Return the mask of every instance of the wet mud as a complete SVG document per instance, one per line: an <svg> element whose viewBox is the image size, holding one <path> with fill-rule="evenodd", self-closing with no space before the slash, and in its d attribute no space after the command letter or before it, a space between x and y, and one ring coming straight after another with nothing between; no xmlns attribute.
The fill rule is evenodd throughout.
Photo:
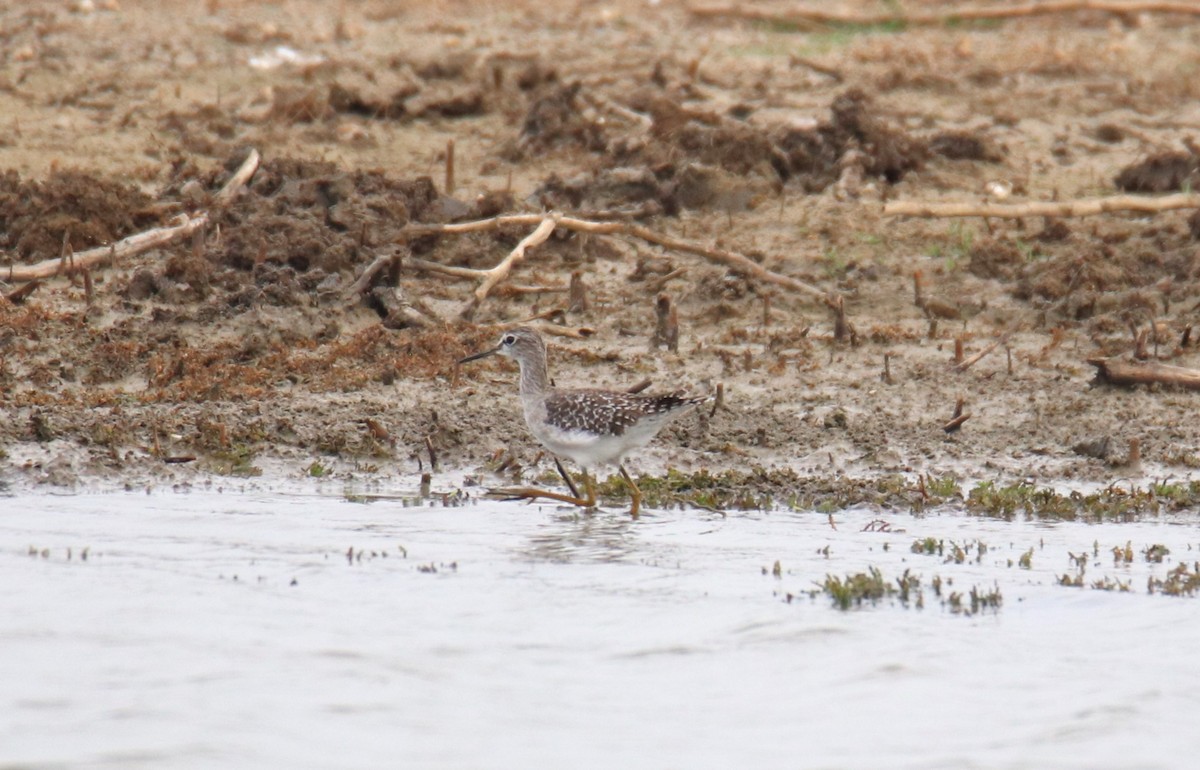
<svg viewBox="0 0 1200 770"><path fill-rule="evenodd" d="M199 236L128 259L24 285L0 282L0 482L6 486L171 483L271 469L377 479L453 469L471 483L540 478L553 466L528 437L514 402L515 373L502 362L458 371L453 361L493 340L497 325L533 318L586 335L551 339L551 372L560 384L623 387L648 378L658 390L724 388L723 408L678 422L633 463L647 473L743 473L753 499L785 500L832 481L907 476L1021 479L1063 485L1194 474L1200 463L1195 392L1095 385L1088 358L1107 356L1200 368L1200 224L1192 211L1063 219L887 219L885 200L1044 200L1194 189L1198 165L1180 108L1198 86L1173 74L1195 58L1200 22L1150 14L1135 21L1081 13L958 28L812 30L691 18L682 6L615 3L611 17L524 7L517 23L501 8L442 18L458 4L391 12L366 2L344 8L168 3L153 9L32 3L0 10L0 45L11 65L0 100L15 129L0 145L0 272L99 246L213 206L213 196L254 146L264 160L245 190ZM477 282L419 266L489 269L534 228L512 224L460 234L413 228L550 209L600 221L623 221L730 251L843 299L846 327L823 302L693 255L634 238L558 230L470 313L462 312ZM680 325L677 347L661 346L655 308L666 294ZM196 36L162 47L181 15L195 22ZM959 398L971 418L945 432ZM1102 442L1112 453L1076 452L1086 442ZM1130 441L1141 445L1136 465L1124 461ZM960 364L998 341L976 364Z"/></svg>

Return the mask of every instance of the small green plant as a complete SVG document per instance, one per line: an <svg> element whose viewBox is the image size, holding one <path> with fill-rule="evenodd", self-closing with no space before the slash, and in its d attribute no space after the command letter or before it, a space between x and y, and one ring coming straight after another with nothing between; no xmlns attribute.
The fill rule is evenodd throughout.
<svg viewBox="0 0 1200 770"><path fill-rule="evenodd" d="M318 461L314 461L307 467L306 471L307 475L314 478L321 478L327 475L332 471L324 466Z"/></svg>
<svg viewBox="0 0 1200 770"><path fill-rule="evenodd" d="M927 538L915 540L910 549L914 553L930 555L941 554L943 547L942 541L936 539L931 537L925 537Z"/></svg>
<svg viewBox="0 0 1200 770"><path fill-rule="evenodd" d="M957 498L961 497L962 491L957 479L950 475L935 478L931 476L926 476L926 489L930 495L944 499Z"/></svg>
<svg viewBox="0 0 1200 770"><path fill-rule="evenodd" d="M256 453L252 448L244 444L238 444L226 450L217 450L209 456L208 465L211 470L220 475L243 477L250 477L259 476L263 473L261 468L253 464Z"/></svg>
<svg viewBox="0 0 1200 770"><path fill-rule="evenodd" d="M821 588L833 599L834 606L842 610L847 610L854 606L861 606L864 602L875 603L889 594L895 593L897 589L884 579L879 568L871 566L866 573L862 572L848 575L843 578L828 574Z"/></svg>

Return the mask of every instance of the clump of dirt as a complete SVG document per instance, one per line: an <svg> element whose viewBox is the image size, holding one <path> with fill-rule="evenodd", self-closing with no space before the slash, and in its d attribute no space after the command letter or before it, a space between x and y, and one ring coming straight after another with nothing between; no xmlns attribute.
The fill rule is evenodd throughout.
<svg viewBox="0 0 1200 770"><path fill-rule="evenodd" d="M981 239L972 245L968 266L968 270L973 274L983 278L1011 280L1017 277L1025 263L1025 259L1016 246L1005 239L989 237Z"/></svg>
<svg viewBox="0 0 1200 770"><path fill-rule="evenodd" d="M1117 188L1128 192L1147 193L1154 193L1183 190L1185 186L1193 189L1200 185L1200 155L1194 152L1168 152L1154 155L1125 167L1115 178L1114 182Z"/></svg>
<svg viewBox="0 0 1200 770"><path fill-rule="evenodd" d="M968 160L998 163L1004 159L1005 151L985 134L963 131L944 131L936 134L929 140L929 151L933 154L956 160Z"/></svg>
<svg viewBox="0 0 1200 770"><path fill-rule="evenodd" d="M642 205L641 216L676 213L680 208L745 211L794 180L805 192L821 192L853 167L863 175L895 184L909 171L919 168L930 155L928 144L897 127L877 109L870 96L854 88L833 99L831 120L806 129L783 125L759 126L741 119L687 107L669 94L645 88L628 97L628 107L649 120L623 132L595 119L595 103L608 97L585 98L580 82L564 84L552 84L536 97L525 117L519 139L509 146L509 159L522 159L530 150L569 146L592 153L600 164L566 180L554 175L546 180L537 193L545 204L600 209ZM1000 151L982 137L963 134L955 146L949 138L941 143L945 155L993 161L1001 158Z"/></svg>
<svg viewBox="0 0 1200 770"><path fill-rule="evenodd" d="M59 256L66 240L77 250L110 243L138 231L161 224L163 217L151 207L151 198L132 185L78 171L57 171L43 181L22 181L15 171L0 173L0 249L15 253L20 259L35 261Z"/></svg>
<svg viewBox="0 0 1200 770"><path fill-rule="evenodd" d="M868 176L881 178L888 183L897 183L909 171L920 168L928 157L929 149L926 143L896 127L875 108L873 100L860 89L851 89L836 97L831 106L831 120L810 129L785 129L779 143L787 156L790 170L808 192L822 191L839 178L848 164L856 165Z"/></svg>
<svg viewBox="0 0 1200 770"><path fill-rule="evenodd" d="M221 245L206 256L217 265L249 272L262 263L286 265L300 273L319 268L327 273L349 271L362 262L367 252L394 241L401 229L411 221L426 221L437 218L440 197L428 176L409 180L392 178L379 171L344 172L329 162L285 158L265 162L238 205L222 211L218 221L222 232Z"/></svg>
<svg viewBox="0 0 1200 770"><path fill-rule="evenodd" d="M531 103L523 119L517 141L503 153L509 160L519 160L526 157L528 153L566 145L598 153L606 152L608 145L608 138L601 124L592 119L581 98L582 84L578 81L562 84L552 80L533 94Z"/></svg>

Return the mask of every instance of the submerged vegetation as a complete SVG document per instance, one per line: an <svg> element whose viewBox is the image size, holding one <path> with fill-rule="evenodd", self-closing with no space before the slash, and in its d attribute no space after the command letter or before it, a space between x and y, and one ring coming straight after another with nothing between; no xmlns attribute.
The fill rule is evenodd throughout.
<svg viewBox="0 0 1200 770"><path fill-rule="evenodd" d="M954 580L935 576L925 587L920 576L907 569L894 580L885 579L879 567L871 566L867 571L849 574L843 577L828 575L818 588L808 592L811 598L823 593L831 599L834 607L844 611L868 605L875 605L884 600L892 600L904 608L924 609L926 592L931 593L943 608L956 615L971 616L984 611L997 611L1003 602L998 585L986 590L973 585L966 593L950 589Z"/></svg>
<svg viewBox="0 0 1200 770"><path fill-rule="evenodd" d="M1164 512L1191 509L1200 506L1200 481L1152 483L1145 488L1122 488L1113 485L1088 494L1077 491L1061 493L1049 488L1040 488L1022 482L1001 487L993 482L983 482L973 487L966 500L967 510L971 513L1010 520L1022 514L1030 519L1047 519L1093 521L1130 521L1146 515L1157 515Z"/></svg>
<svg viewBox="0 0 1200 770"><path fill-rule="evenodd" d="M1061 491L1024 482L1004 484L994 481L978 482L966 492L954 476L921 475L913 477L895 474L872 478L808 477L789 469L755 467L714 472L707 470L687 473L672 469L662 476L641 475L636 479L648 508L694 507L717 510L764 510L783 509L828 514L852 508L869 507L884 510L920 513L946 506L964 506L969 513L1008 520L1020 518L1093 522L1131 521L1168 512L1200 508L1200 481L1154 482L1142 488L1106 487L1093 492ZM597 493L607 504L619 504L627 498L627 491L619 476L613 475L598 484ZM548 476L542 482L554 482Z"/></svg>

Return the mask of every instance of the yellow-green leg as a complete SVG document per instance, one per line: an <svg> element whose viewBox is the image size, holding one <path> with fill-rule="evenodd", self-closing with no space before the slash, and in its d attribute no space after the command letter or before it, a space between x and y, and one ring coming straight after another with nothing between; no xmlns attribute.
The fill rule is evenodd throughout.
<svg viewBox="0 0 1200 770"><path fill-rule="evenodd" d="M596 494L594 485L590 476L584 468L583 472L586 497L582 498L530 487L504 488L489 490L489 495L502 497L506 499L547 499L591 509L596 507Z"/></svg>
<svg viewBox="0 0 1200 770"><path fill-rule="evenodd" d="M630 490L631 498L631 504L630 515L635 518L639 517L640 505L642 494L634 481L623 465L619 465L619 470Z"/></svg>

